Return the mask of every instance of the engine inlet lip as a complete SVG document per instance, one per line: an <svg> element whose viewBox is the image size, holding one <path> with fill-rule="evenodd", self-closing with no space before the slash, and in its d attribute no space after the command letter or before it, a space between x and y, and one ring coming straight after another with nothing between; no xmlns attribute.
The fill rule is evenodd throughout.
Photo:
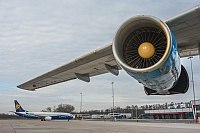
<svg viewBox="0 0 200 133"><path fill-rule="evenodd" d="M171 51L172 46L171 42L172 42L170 29L168 27L164 22L157 18L151 16L147 16L141 15L143 16L139 16L133 17L124 22L119 28L116 33L113 39L113 43L112 47L113 51L113 54L116 60L122 68L123 68L128 71L138 73L143 73L150 72L157 69L163 65L169 56L169 55ZM139 22L141 20L145 21L143 20L152 21L157 26L162 29L164 33L166 36L167 43L166 50L164 54L160 60L158 62L151 66L147 68L141 68L137 69L130 66L126 63L125 62L121 55L119 49L120 51L118 44L119 46L119 37L123 35L123 33L127 27L135 22ZM123 39L122 43L124 41Z"/></svg>

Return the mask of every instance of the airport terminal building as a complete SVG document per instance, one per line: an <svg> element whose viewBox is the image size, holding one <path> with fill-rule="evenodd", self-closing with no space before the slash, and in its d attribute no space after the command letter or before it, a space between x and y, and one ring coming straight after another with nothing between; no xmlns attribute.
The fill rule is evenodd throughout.
<svg viewBox="0 0 200 133"><path fill-rule="evenodd" d="M156 119L195 119L195 118L194 108L196 104L196 110L198 118L200 119L200 100L195 100L195 104L194 103L194 101L190 101L191 106L189 107L185 107L184 105L179 107L170 107L167 109L151 110L145 110L145 116L144 114L143 118Z"/></svg>

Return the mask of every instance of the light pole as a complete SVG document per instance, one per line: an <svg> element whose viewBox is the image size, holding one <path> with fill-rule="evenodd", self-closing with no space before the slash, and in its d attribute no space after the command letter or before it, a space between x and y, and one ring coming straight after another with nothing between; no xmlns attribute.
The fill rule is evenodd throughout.
<svg viewBox="0 0 200 133"><path fill-rule="evenodd" d="M193 73L192 62L192 58L194 58L190 56L190 57L187 58L190 59L191 65L191 75L192 75L191 79L192 77L191 81L193 86L193 96L194 100L193 105L194 103L194 109L193 107L194 111L195 122L198 123L198 119L196 111L196 103L195 99L196 101L195 94L194 84Z"/></svg>
<svg viewBox="0 0 200 133"><path fill-rule="evenodd" d="M137 112L138 106L136 106L136 120L138 123L138 117Z"/></svg>
<svg viewBox="0 0 200 133"><path fill-rule="evenodd" d="M114 90L113 86L114 82L110 83L112 84L112 91L113 103L113 118L114 116Z"/></svg>
<svg viewBox="0 0 200 133"><path fill-rule="evenodd" d="M81 97L80 108L80 112L81 114L82 106L82 92L80 93Z"/></svg>

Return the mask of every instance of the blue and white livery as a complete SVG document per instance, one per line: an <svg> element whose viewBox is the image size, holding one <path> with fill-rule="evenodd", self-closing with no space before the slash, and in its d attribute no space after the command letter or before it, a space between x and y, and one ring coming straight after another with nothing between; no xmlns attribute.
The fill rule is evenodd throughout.
<svg viewBox="0 0 200 133"><path fill-rule="evenodd" d="M69 113L55 112L33 112L24 110L20 104L19 104L17 100L14 100L16 112L13 112L17 115L27 118L37 119L41 119L41 121L47 121L59 119L68 120L68 121L73 119L74 117L73 115Z"/></svg>

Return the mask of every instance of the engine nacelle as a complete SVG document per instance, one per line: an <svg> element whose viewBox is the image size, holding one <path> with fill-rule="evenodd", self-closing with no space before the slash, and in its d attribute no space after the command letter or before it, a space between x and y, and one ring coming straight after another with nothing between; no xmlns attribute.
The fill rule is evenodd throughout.
<svg viewBox="0 0 200 133"><path fill-rule="evenodd" d="M172 94L183 93L187 92L189 84L189 80L188 75L183 66L181 67L177 44L173 35L169 28L165 23L158 19L150 16L138 16L129 19L122 24L117 31L113 41L113 53L116 60L123 69L131 76L135 78L138 82L143 84L146 94L151 95L163 95ZM180 82L186 82L180 85ZM182 88L177 88L176 84L177 85Z"/></svg>
<svg viewBox="0 0 200 133"><path fill-rule="evenodd" d="M45 121L51 121L52 119L52 117L45 117L45 119L44 117Z"/></svg>

